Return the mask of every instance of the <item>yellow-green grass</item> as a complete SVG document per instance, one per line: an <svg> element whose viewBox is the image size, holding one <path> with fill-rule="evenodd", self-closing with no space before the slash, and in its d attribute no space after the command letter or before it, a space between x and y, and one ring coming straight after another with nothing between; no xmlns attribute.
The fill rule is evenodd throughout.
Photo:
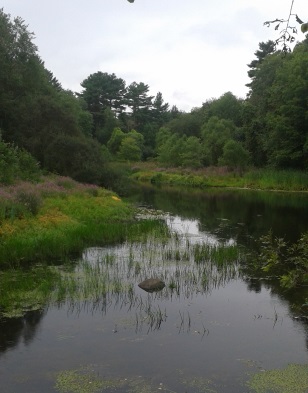
<svg viewBox="0 0 308 393"><path fill-rule="evenodd" d="M81 251L84 247L93 244L100 245L123 241L129 236L144 232L145 227L151 225L151 220L147 222L134 220L134 209L111 192L105 189L88 187L81 188L75 184L63 191L41 192L42 185L38 183L37 187L40 191L42 202L37 214L21 215L20 217L8 218L0 220L0 266L11 266L30 261L34 262L53 259L60 259L75 252Z"/></svg>

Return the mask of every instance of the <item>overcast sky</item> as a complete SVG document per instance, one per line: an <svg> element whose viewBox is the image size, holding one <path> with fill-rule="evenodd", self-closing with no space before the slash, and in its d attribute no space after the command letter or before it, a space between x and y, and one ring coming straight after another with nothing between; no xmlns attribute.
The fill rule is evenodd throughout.
<svg viewBox="0 0 308 393"><path fill-rule="evenodd" d="M273 28L263 27L263 21L279 18L287 18L292 0L137 0L132 4L125 0L1 0L5 13L22 17L36 36L35 42L39 49L39 53L46 66L61 83L63 87L75 91L81 91L80 83L91 74L98 71L113 73L125 80L127 85L134 81L148 84L152 95L162 91L164 100L182 110L188 111L194 107L200 107L207 99L217 98L229 90L238 97L245 97L247 92L245 85L249 80L247 76L247 64L251 62L260 42L278 37ZM295 0L293 10L302 19L307 20L307 0ZM300 32L298 36L301 41L305 36Z"/></svg>

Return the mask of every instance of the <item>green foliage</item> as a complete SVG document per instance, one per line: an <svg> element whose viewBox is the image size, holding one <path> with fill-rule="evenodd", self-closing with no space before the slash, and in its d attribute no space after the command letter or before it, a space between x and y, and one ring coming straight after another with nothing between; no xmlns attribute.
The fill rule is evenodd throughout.
<svg viewBox="0 0 308 393"><path fill-rule="evenodd" d="M51 171L65 176L69 176L78 181L97 184L101 184L102 180L102 170L105 164L104 158L99 144L92 140L82 137L78 138L63 134L59 134L49 145L44 154L44 163L46 168Z"/></svg>
<svg viewBox="0 0 308 393"><path fill-rule="evenodd" d="M182 113L177 117L166 124L166 127L173 133L183 136L183 135L190 136L200 137L200 133L202 124L202 118L200 117L200 113L197 111L190 113Z"/></svg>
<svg viewBox="0 0 308 393"><path fill-rule="evenodd" d="M198 168L202 166L201 162L202 154L202 147L200 141L197 137L192 136L183 141L184 146L183 150L180 155L181 161L181 166L186 167L194 168Z"/></svg>
<svg viewBox="0 0 308 393"><path fill-rule="evenodd" d="M254 53L257 58L252 61L248 66L251 69L248 71L248 75L252 80L253 81L255 79L257 72L258 69L265 58L269 55L275 52L275 43L272 41L268 41L265 43L263 42L259 43L259 49ZM249 87L252 87L252 82L246 85Z"/></svg>
<svg viewBox="0 0 308 393"><path fill-rule="evenodd" d="M204 151L204 162L210 165L217 165L220 158L223 154L223 148L225 144L231 137L235 129L234 123L229 120L220 119L214 115L202 128L202 132Z"/></svg>
<svg viewBox="0 0 308 393"><path fill-rule="evenodd" d="M158 92L153 102L152 116L154 117L156 122L158 126L162 126L166 121L168 117L167 115L168 107L169 109L169 105L168 103L164 103L164 100L161 92Z"/></svg>
<svg viewBox="0 0 308 393"><path fill-rule="evenodd" d="M162 144L161 145L158 150L158 156L157 158L159 162L165 165L170 166L180 166L182 162L181 155L183 152L185 148L183 144L183 138L184 137L180 138L175 134L171 134L169 138Z"/></svg>
<svg viewBox="0 0 308 393"><path fill-rule="evenodd" d="M260 263L260 268L265 272L275 276L279 277L282 285L287 288L291 288L308 283L308 233L304 233L297 242L291 245L288 245L283 238L275 238L271 230L268 234L260 238L260 251L258 259L258 263Z"/></svg>
<svg viewBox="0 0 308 393"><path fill-rule="evenodd" d="M122 142L125 137L125 135L123 131L119 128L115 128L112 132L110 139L108 140L107 147L112 154L116 154L119 150Z"/></svg>
<svg viewBox="0 0 308 393"><path fill-rule="evenodd" d="M97 128L95 131L95 137L99 142L103 144L107 144L107 143L110 138L112 134L112 131L119 126L119 122L116 117L115 115L110 108L106 108L103 113L103 125L101 128Z"/></svg>
<svg viewBox="0 0 308 393"><path fill-rule="evenodd" d="M234 123L237 127L241 126L242 122L242 110L243 100L236 97L230 92L227 92L217 99L213 99L205 102L202 107L204 122L208 121L211 117L215 116L220 119L228 120Z"/></svg>
<svg viewBox="0 0 308 393"><path fill-rule="evenodd" d="M63 90L60 84L38 56L37 48L33 43L34 34L29 31L21 18L12 19L0 9L0 86L0 125L2 130L3 140L26 150L39 162L42 168L73 177L82 181L101 183L108 174L104 165L110 157L109 152L104 156L98 144L106 145L113 158L136 160L152 158L157 154L157 160L167 166L193 167L225 165L242 170L248 163L248 152L252 164L260 167L269 166L279 169L290 168L304 170L308 167L308 119L307 114L308 38L295 46L293 52L283 55L275 50L275 42L259 43L259 48L255 53L256 58L249 64L250 90L246 100L240 99L228 92L215 99L208 100L199 108L192 109L190 113L181 112L174 106L169 109L169 104L165 103L161 91L155 97L149 95L150 87L142 82L134 82L127 86L124 80L115 75L100 71L90 75L81 84L84 90L79 94ZM7 166L0 175L7 182L11 182L18 167L14 154L10 155L1 156L0 168ZM17 176L28 179L35 171L35 161L28 155L19 153L26 169Z"/></svg>
<svg viewBox="0 0 308 393"><path fill-rule="evenodd" d="M152 102L153 96L148 96L149 88L150 87L142 82L138 83L134 82L129 85L127 89L126 100L126 104L130 107L132 111L133 117L135 117L143 110L145 110L152 106Z"/></svg>
<svg viewBox="0 0 308 393"><path fill-rule="evenodd" d="M35 159L27 152L3 141L0 133L0 183L8 184L12 184L15 180L27 180L34 181L39 179L41 173L40 172L39 165Z"/></svg>
<svg viewBox="0 0 308 393"><path fill-rule="evenodd" d="M105 116L106 114L105 110L108 109L113 112L118 114L122 112L124 108L124 98L126 91L125 81L122 79L117 77L114 73L110 74L99 71L91 75L83 81L81 83L83 90L80 95L85 101L89 110L93 117L94 123L95 134L98 134L101 129L107 126ZM106 138L101 141L103 143L107 142Z"/></svg>
<svg viewBox="0 0 308 393"><path fill-rule="evenodd" d="M0 28L1 32L0 49L0 66L1 70L0 81L1 88L0 95L0 122L3 140L26 150L38 161L44 169L53 170L61 174L68 174L82 181L98 182L102 179L99 173L102 162L97 148L92 142L92 115L85 110L85 102L76 96L70 91L64 91L59 83L53 76L51 72L45 69L44 64L38 56L36 47L32 42L34 37L33 33L28 32L27 27L20 18L15 18L12 22L11 17L0 10ZM11 182L14 173L20 178L25 179L35 175L36 164L29 154L20 150L15 152L6 150L6 158L1 159L1 167L6 166L6 170L2 172L0 176L5 177L2 181ZM21 163L24 168L20 171Z"/></svg>
<svg viewBox="0 0 308 393"><path fill-rule="evenodd" d="M257 188L264 189L298 191L308 190L308 174L302 171L288 170L259 169L249 170L245 175L246 181L248 185L252 188Z"/></svg>
<svg viewBox="0 0 308 393"><path fill-rule="evenodd" d="M157 168L152 165L151 169L147 169L146 164L136 172L131 175L134 179L141 181L155 181L166 184L175 184L187 186L191 186L200 188L209 187L237 187L254 189L273 190L298 191L304 191L308 190L308 174L301 171L283 171L264 169L248 169L238 177L238 171L227 170L226 168L217 168L213 167L200 169L196 171L190 170L188 175L187 170L177 169L170 170L166 169L162 172L162 168Z"/></svg>
<svg viewBox="0 0 308 393"><path fill-rule="evenodd" d="M307 39L295 46L293 52L283 56L279 53L270 54L271 46L267 47L263 57L254 63L255 69L251 75L252 81L249 86L251 87L249 102L252 106L250 119L246 118L246 135L248 142L247 147L251 148L254 142L256 147L251 153L264 150L265 156L262 161L276 168L286 168L303 169L307 167L308 158L305 146L307 139L307 132L306 99L308 92L307 88L308 66L307 48L308 43Z"/></svg>
<svg viewBox="0 0 308 393"><path fill-rule="evenodd" d="M12 183L15 179L15 175L18 167L18 160L17 155L16 148L12 147L0 140L0 182L6 184L8 184Z"/></svg>
<svg viewBox="0 0 308 393"><path fill-rule="evenodd" d="M238 169L241 173L249 163L249 154L247 150L243 148L242 143L232 140L228 140L225 144L223 148L223 153L219 161L220 165L225 165L233 169Z"/></svg>
<svg viewBox="0 0 308 393"><path fill-rule="evenodd" d="M106 243L123 240L127 234L127 229L123 222L132 220L133 210L118 198L114 199L112 194L104 190L89 185L82 187L75 182L66 180L62 181L60 177L60 187L49 181L30 186L24 184L21 188L17 186L15 203L23 204L36 215L23 215L19 217L15 214L9 217L3 217L0 223L0 263L8 264L23 261L39 261L48 258L56 258L63 257L72 252L81 250L85 245L93 241ZM0 210L2 206L0 202Z"/></svg>
<svg viewBox="0 0 308 393"><path fill-rule="evenodd" d="M17 151L18 165L17 174L16 178L26 181L38 181L41 175L40 165L39 164L32 155L25 150L23 149L18 149Z"/></svg>
<svg viewBox="0 0 308 393"><path fill-rule="evenodd" d="M130 161L141 161L142 151L135 138L131 136L127 136L122 140L118 154L122 159Z"/></svg>

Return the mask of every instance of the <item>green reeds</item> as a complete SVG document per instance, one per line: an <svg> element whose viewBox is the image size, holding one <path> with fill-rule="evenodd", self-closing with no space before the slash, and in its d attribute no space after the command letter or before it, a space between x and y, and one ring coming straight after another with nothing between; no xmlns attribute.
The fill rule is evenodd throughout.
<svg viewBox="0 0 308 393"><path fill-rule="evenodd" d="M308 190L308 175L305 171L285 170L279 170L263 169L261 170L256 170L248 172L245 176L245 179L250 183L259 185L259 188L264 189L273 189L282 190L299 191Z"/></svg>
<svg viewBox="0 0 308 393"><path fill-rule="evenodd" d="M241 176L235 172L229 171L223 168L216 168L212 167L195 170L190 169L185 171L175 168L167 169L163 172L155 171L155 168L140 170L130 176L137 181L191 187L203 189L209 187L226 187L245 188L269 190L300 191L308 191L308 175L305 171L285 170L277 170L264 168L262 169L252 169L248 170Z"/></svg>
<svg viewBox="0 0 308 393"><path fill-rule="evenodd" d="M47 293L37 295L41 307L48 303L68 303L72 309L76 310L86 304L94 309L98 308L105 313L111 304L119 304L129 310L136 309L136 322L138 329L146 324L150 330L159 329L161 325L167 318L167 312L162 310L159 305L152 303L154 295L156 300L162 301L177 297L184 297L188 298L198 293L205 293L218 286L223 285L238 274L238 263L241 257L239 250L235 245L230 246L222 244L191 243L189 236L169 232L162 221L157 220L141 221L134 222L122 222L118 229L117 240L120 232L125 240L122 244L115 246L89 248L84 251L82 258L74 263L66 264L57 268L50 267L45 270L51 274L46 281ZM162 291L155 294L149 294L147 300L136 289L139 282L150 277L158 277L166 283L166 287ZM66 246L66 233L64 230L61 238L52 237L62 243L62 254L72 249L72 243ZM96 228L97 232L102 227L109 230L109 239L114 240L110 234L110 228L117 228L120 223L100 223ZM75 239L82 243L85 239L76 230ZM45 235L38 233L36 248L44 243L40 237ZM18 255L18 248L15 257L25 254L26 242ZM30 244L27 252L31 255L34 246ZM33 292L33 305L37 304L35 292ZM88 228L80 225L77 221L77 228ZM54 245L54 253L57 249L57 241ZM69 225L75 225L75 221L70 221ZM14 290L11 294L11 300L15 295ZM40 256L46 255L46 248ZM9 284L5 286L9 290ZM48 245L52 244L51 240Z"/></svg>

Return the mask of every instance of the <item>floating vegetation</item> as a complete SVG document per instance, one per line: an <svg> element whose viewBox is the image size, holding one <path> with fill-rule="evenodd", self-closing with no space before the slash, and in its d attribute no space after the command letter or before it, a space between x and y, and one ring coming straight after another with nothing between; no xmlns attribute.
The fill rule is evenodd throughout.
<svg viewBox="0 0 308 393"><path fill-rule="evenodd" d="M103 391L107 389L114 389L122 385L124 382L110 379L102 379L93 371L88 368L76 370L62 371L57 375L55 388L61 393L94 393Z"/></svg>
<svg viewBox="0 0 308 393"><path fill-rule="evenodd" d="M190 387L191 388L196 389L197 392L202 393L217 393L219 392L215 389L214 388L213 383L211 380L204 378L193 378L193 379L185 381L185 385Z"/></svg>
<svg viewBox="0 0 308 393"><path fill-rule="evenodd" d="M152 393L155 391L160 390L158 391L163 392L176 393L171 390L167 389L163 384L164 383L159 383L159 385L158 386L151 382L141 377L137 377L139 378L131 379L129 382L129 386L127 392L132 393Z"/></svg>
<svg viewBox="0 0 308 393"><path fill-rule="evenodd" d="M95 365L91 365L86 367L74 370L61 371L57 374L55 387L58 392L63 393L95 393L108 391L134 393L152 393L156 391L172 393L176 393L176 391L172 389L162 381L156 378L147 378L141 375L128 377L124 376L109 377L105 378L101 377L99 371L99 367ZM183 378L183 373L181 372L177 383L185 389L190 388L197 393L218 393L212 380L200 377L193 377Z"/></svg>
<svg viewBox="0 0 308 393"><path fill-rule="evenodd" d="M256 393L308 393L308 365L304 365L290 364L284 369L279 369L264 371L253 375L248 384L249 388Z"/></svg>

